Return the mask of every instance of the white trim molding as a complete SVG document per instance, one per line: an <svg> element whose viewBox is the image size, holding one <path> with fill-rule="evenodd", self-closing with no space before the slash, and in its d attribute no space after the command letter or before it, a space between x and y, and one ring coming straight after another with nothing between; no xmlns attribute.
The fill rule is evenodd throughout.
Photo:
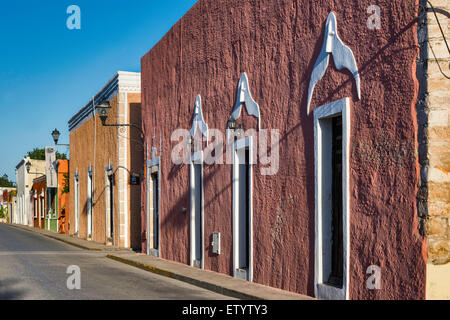
<svg viewBox="0 0 450 320"><path fill-rule="evenodd" d="M105 169L105 228L105 244L108 244L110 242L107 240L111 239L111 243L114 247L115 243L115 228L114 217L115 215L114 206L115 205L111 206L111 201L114 201L114 181L112 184L110 179L113 175L112 181L114 179L113 165L109 164ZM111 234L111 228L113 229Z"/></svg>
<svg viewBox="0 0 450 320"><path fill-rule="evenodd" d="M233 145L233 167L232 190L233 194L232 199L232 217L233 239L233 276L240 278L243 276L238 274L239 264L239 247L238 249L239 241L239 215L239 158L237 152L239 150L248 148L249 152L249 179L248 183L249 193L249 204L248 202L249 219L248 223L249 241L248 273L245 279L251 282L253 281L253 151L253 144L252 137L245 137L245 138L235 141Z"/></svg>
<svg viewBox="0 0 450 320"><path fill-rule="evenodd" d="M152 159L147 161L146 179L147 183L147 188L146 193L147 202L146 207L147 211L146 215L147 219L147 228L146 232L147 244L147 255L152 255L159 258L160 257L161 243L160 239L161 237L161 215L160 211L161 207L161 187L160 183L161 179L161 174L160 157L153 157ZM154 233L150 235L150 223L151 223L149 218L151 209L155 212L154 208L150 208L150 189L154 189L151 183L151 174L157 172L157 179L158 191L157 197L158 201L157 205L158 223L157 227L158 229L158 248L156 249L151 248L150 241L154 236ZM152 190L152 194L156 191Z"/></svg>
<svg viewBox="0 0 450 320"><path fill-rule="evenodd" d="M86 239L91 240L93 240L94 234L94 229L93 208L93 171L92 167L88 167L87 180L87 225L86 223L87 228L87 232Z"/></svg>
<svg viewBox="0 0 450 320"><path fill-rule="evenodd" d="M190 132L191 137L194 138L196 134L197 128L199 129L201 133L205 136L207 142L208 140L208 127L205 121L203 116L202 107L201 97L202 96L198 95L195 102L195 107L194 111L193 124L191 129Z"/></svg>
<svg viewBox="0 0 450 320"><path fill-rule="evenodd" d="M258 130L260 127L260 123L261 121L260 110L259 106L252 96L250 90L248 78L246 73L244 72L241 76L238 87L237 96L237 100L234 108L230 118L236 120L240 118L242 107L245 103L246 110L248 114L257 118L258 120Z"/></svg>
<svg viewBox="0 0 450 320"><path fill-rule="evenodd" d="M203 177L204 179L203 170L203 152L199 151L192 154L191 153L190 175L190 204L191 202L190 211L190 265L204 269L205 252L204 225L204 192ZM196 232L195 228L196 224L196 209L195 205L196 201L195 196L196 193L195 190L197 187L195 183L196 182L195 171L195 165L200 165L200 179L201 183L200 188L201 200L200 204L201 226L201 257L200 266L195 266L196 254Z"/></svg>
<svg viewBox="0 0 450 320"><path fill-rule="evenodd" d="M324 76L329 64L330 55L333 58L334 64L337 70L347 69L351 72L354 78L358 95L358 99L361 99L360 78L356 61L352 50L342 42L338 35L337 28L337 19L333 11L328 16L326 23L326 27L323 46L312 71L308 92L307 113L308 115L310 112L310 106L315 86L322 78Z"/></svg>
<svg viewBox="0 0 450 320"><path fill-rule="evenodd" d="M74 234L78 236L79 238L79 227L80 223L79 219L80 215L79 209L80 209L79 203L80 204L79 198L80 199L79 179L79 174L78 169L77 167L74 178L74 201L75 207L74 205L75 213L75 219L74 223L75 225L75 229Z"/></svg>
<svg viewBox="0 0 450 320"><path fill-rule="evenodd" d="M92 109L96 114L98 111L95 107L94 102L99 102L103 100L107 100L110 101L118 92L141 93L141 74L135 72L117 71L114 75L100 91L79 111L69 120L68 124L70 133L76 130L93 117Z"/></svg>
<svg viewBox="0 0 450 320"><path fill-rule="evenodd" d="M345 300L349 299L349 267L350 245L350 209L349 166L350 154L349 156L350 138L350 98L346 98L321 106L314 109L314 130L315 152L315 271L314 286L316 298L323 299L328 299ZM330 266L330 259L326 259L327 253L331 251L330 247L331 240L327 232L324 232L326 222L325 218L331 215L331 179L330 175L331 171L331 147L327 141L331 141L332 131L329 119L338 116L342 116L342 178L343 250L343 283L342 288L335 287L326 283L328 276L323 273L329 272Z"/></svg>

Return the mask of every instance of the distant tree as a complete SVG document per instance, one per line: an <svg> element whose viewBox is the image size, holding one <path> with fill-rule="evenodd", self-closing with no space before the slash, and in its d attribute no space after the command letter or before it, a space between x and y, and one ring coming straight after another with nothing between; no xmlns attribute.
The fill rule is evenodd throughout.
<svg viewBox="0 0 450 320"><path fill-rule="evenodd" d="M39 160L45 160L45 149L35 148L33 150L28 152L25 157L29 157L30 159Z"/></svg>
<svg viewBox="0 0 450 320"><path fill-rule="evenodd" d="M64 186L62 190L62 194L69 193L70 189L69 188L69 175L67 174L63 174L64 178L63 186Z"/></svg>
<svg viewBox="0 0 450 320"><path fill-rule="evenodd" d="M40 160L45 160L45 148L39 149L41 148L34 148L33 150L28 152L26 156L27 157L31 158L29 159ZM64 153L59 153L57 150L56 152L56 159L59 160L67 160L67 155Z"/></svg>
<svg viewBox="0 0 450 320"><path fill-rule="evenodd" d="M10 188L15 187L15 183L11 181L7 178L3 176L0 176L0 187Z"/></svg>
<svg viewBox="0 0 450 320"><path fill-rule="evenodd" d="M0 208L0 219L6 219L7 217L7 213L5 208L1 207Z"/></svg>
<svg viewBox="0 0 450 320"><path fill-rule="evenodd" d="M56 159L61 160L67 160L67 155L64 153L59 153L57 150L56 155Z"/></svg>

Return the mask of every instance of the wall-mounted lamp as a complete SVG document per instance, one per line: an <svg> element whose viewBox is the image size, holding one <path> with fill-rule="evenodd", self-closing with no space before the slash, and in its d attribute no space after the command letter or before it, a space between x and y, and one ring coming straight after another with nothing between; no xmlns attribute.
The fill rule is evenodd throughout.
<svg viewBox="0 0 450 320"><path fill-rule="evenodd" d="M118 127L133 127L137 129L141 134L141 138L143 145L145 142L145 134L142 129L138 126L134 124L106 124L106 121L108 117L111 107L110 103L106 100L102 100L95 108L99 110L99 116L101 120L103 126Z"/></svg>
<svg viewBox="0 0 450 320"><path fill-rule="evenodd" d="M102 100L96 107L98 110L99 108L99 116L102 122L102 126L106 126L106 121L109 114L109 112L111 109L110 103L106 100Z"/></svg>
<svg viewBox="0 0 450 320"><path fill-rule="evenodd" d="M236 132L236 135L239 137L241 137L243 133L243 125L241 124L236 125L236 120L232 117L230 117L227 123L228 129Z"/></svg>
<svg viewBox="0 0 450 320"><path fill-rule="evenodd" d="M30 161L27 161L25 164L26 169L28 174L30 174L30 170L32 165ZM44 173L33 172L32 174L38 174L45 175Z"/></svg>
<svg viewBox="0 0 450 320"><path fill-rule="evenodd" d="M228 129L233 130L237 129L236 128L236 120L234 118L230 117L227 123L227 125Z"/></svg>
<svg viewBox="0 0 450 320"><path fill-rule="evenodd" d="M31 162L29 161L27 161L25 165L27 172L30 173L31 166Z"/></svg>
<svg viewBox="0 0 450 320"><path fill-rule="evenodd" d="M58 141L60 137L60 132L55 128L51 134L55 143L55 145L64 146L69 146L69 144L58 144Z"/></svg>
<svg viewBox="0 0 450 320"><path fill-rule="evenodd" d="M113 175L114 171L113 173L113 168L112 166L108 166L106 169L106 172L108 176L109 176Z"/></svg>
<svg viewBox="0 0 450 320"><path fill-rule="evenodd" d="M51 134L54 140L56 146L58 143L58 141L60 136L60 132L55 128L55 129Z"/></svg>
<svg viewBox="0 0 450 320"><path fill-rule="evenodd" d="M107 127L133 127L139 131L141 140L141 146L143 147L144 151L143 155L144 157L144 163L146 163L146 150L145 152L146 147L145 134L143 130L138 125L130 123L131 124L123 124L119 123L113 124L107 124L106 121L108 117L109 113L112 108L111 107L110 102L105 99L104 99L94 107L98 110L99 116L102 123L102 126Z"/></svg>

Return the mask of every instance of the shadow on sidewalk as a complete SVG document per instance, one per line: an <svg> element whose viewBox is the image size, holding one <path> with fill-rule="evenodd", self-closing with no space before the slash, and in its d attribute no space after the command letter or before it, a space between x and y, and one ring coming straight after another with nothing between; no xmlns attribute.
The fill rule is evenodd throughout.
<svg viewBox="0 0 450 320"><path fill-rule="evenodd" d="M9 279L5 280L0 280L0 300L18 300L20 299L24 296L25 292L23 289L14 288L20 283L20 280L14 279Z"/></svg>

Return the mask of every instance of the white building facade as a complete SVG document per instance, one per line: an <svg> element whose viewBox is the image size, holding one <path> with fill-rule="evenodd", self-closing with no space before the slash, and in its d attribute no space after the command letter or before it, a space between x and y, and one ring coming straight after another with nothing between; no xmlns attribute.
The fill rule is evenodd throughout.
<svg viewBox="0 0 450 320"><path fill-rule="evenodd" d="M18 224L24 225L33 226L33 211L30 204L31 204L30 192L32 185L32 181L36 178L45 174L45 160L37 160L31 159L27 157L27 158L22 159L16 167L16 181L17 185L16 208L12 217L11 218L13 223ZM30 172L28 173L25 165L28 161L31 163Z"/></svg>

